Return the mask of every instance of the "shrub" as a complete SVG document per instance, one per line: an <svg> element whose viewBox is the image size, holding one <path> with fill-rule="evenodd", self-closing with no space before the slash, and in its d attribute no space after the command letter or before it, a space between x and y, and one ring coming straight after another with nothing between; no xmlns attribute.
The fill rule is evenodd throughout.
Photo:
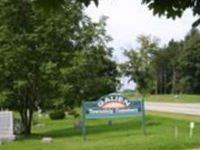
<svg viewBox="0 0 200 150"><path fill-rule="evenodd" d="M77 118L81 116L79 115L81 114L77 113L75 115L74 113L74 118Z"/></svg>
<svg viewBox="0 0 200 150"><path fill-rule="evenodd" d="M49 114L49 116L52 120L56 120L63 119L65 118L65 114L63 110L57 110L59 111L54 111Z"/></svg>
<svg viewBox="0 0 200 150"><path fill-rule="evenodd" d="M72 110L68 112L68 114L74 116L74 118L77 118L81 115L74 110Z"/></svg>

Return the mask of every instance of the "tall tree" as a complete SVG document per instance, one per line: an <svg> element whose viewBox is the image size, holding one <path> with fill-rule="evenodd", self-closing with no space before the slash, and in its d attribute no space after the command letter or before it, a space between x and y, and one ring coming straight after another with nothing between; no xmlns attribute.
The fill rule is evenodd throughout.
<svg viewBox="0 0 200 150"><path fill-rule="evenodd" d="M200 44L200 31L197 29L192 29L189 34L185 38L185 39L181 41L177 41L171 40L166 46L159 48L156 43L151 41L148 37L143 37L139 39L140 44L141 42L141 47L137 50L126 51L125 54L129 59L126 63L122 64L122 71L124 71L127 76L131 76L131 79L136 82L137 85L140 92L145 93L143 92L153 93L166 94L171 93L175 94L180 93L200 93L199 88L200 90L200 83L199 79L200 75L199 71L200 61L200 50L199 52L200 47L199 42ZM156 92L152 92L154 88Z"/></svg>
<svg viewBox="0 0 200 150"><path fill-rule="evenodd" d="M171 40L168 44L168 45L162 48L160 48L160 50L155 53L155 56L153 60L153 67L154 67L156 71L157 87L158 93L176 93L180 91L178 81L180 79L179 70L179 64L178 60L181 50L182 50L181 43Z"/></svg>
<svg viewBox="0 0 200 150"><path fill-rule="evenodd" d="M75 4L69 1L65 1L68 6L62 14L56 14L52 12L50 17L45 15L42 10L36 9L32 3L32 1L26 0L6 0L0 2L0 16L1 20L0 25L0 41L1 63L0 70L2 75L0 79L1 81L0 89L5 98L4 106L17 110L21 116L24 132L26 135L30 134L31 128L31 123L34 110L39 106L43 104L45 100L50 100L59 97L61 98L69 92L71 87L68 83L63 83L61 79L60 69L69 65L70 55L73 51L72 46L73 45L74 33L79 26L79 23L82 18L82 9L80 4ZM73 25L70 23L73 22Z"/></svg>
<svg viewBox="0 0 200 150"><path fill-rule="evenodd" d="M20 113L24 130L24 134L29 135L31 132L31 124L33 113L38 107L45 107L52 108L52 106L56 106L58 108L68 105L71 107L79 101L83 96L78 98L77 95L80 93L74 93L78 91L83 92L82 87L86 87L89 92L93 94L103 94L115 90L116 80L113 73L116 69L115 63L110 59L111 55L111 50L104 44L109 41L104 30L104 24L92 23L82 12L82 5L73 1L68 0L64 0L65 6L61 12L50 11L47 16L45 12L34 5L34 1L28 0L5 0L0 2L0 54L0 71L1 75L0 80L0 93L4 99L0 103L4 107L14 109ZM101 82L97 80L97 82L85 82L86 80L90 81L90 79L97 79L102 78ZM95 85L93 85L98 83L101 90L96 90ZM89 68L91 64L96 64L98 67ZM84 96L87 97L88 93L84 91ZM104 81L102 75L106 76Z"/></svg>
<svg viewBox="0 0 200 150"><path fill-rule="evenodd" d="M154 71L151 66L152 65L151 63L154 56L154 54L157 50L158 46L158 44L157 40L151 39L151 37L149 36L145 36L141 35L143 36L138 37L138 41L140 45L140 46L138 49L134 50L125 51L125 56L127 56L129 60L123 64L121 65L122 72L124 72L126 76L130 76L132 81L136 82L137 86L137 90L138 89L140 93L145 94L151 92L155 92L155 86L156 86L154 81Z"/></svg>
<svg viewBox="0 0 200 150"><path fill-rule="evenodd" d="M168 43L168 45L156 52L156 54L153 60L153 66L155 69L157 73L156 72L158 87L158 93L178 93L182 92L187 93L199 93L199 60L199 40L200 36L199 31L198 29L192 29L188 35L187 35L183 41L179 41L179 42L172 40Z"/></svg>
<svg viewBox="0 0 200 150"><path fill-rule="evenodd" d="M169 70L171 73L171 77L169 79L169 84L171 88L171 92L170 90L169 92L174 94L179 92L180 90L179 84L180 76L179 71L180 73L180 69L179 64L180 66L178 59L182 51L182 42L176 42L173 40L172 40L168 43L168 46L167 50L168 48L169 62Z"/></svg>
<svg viewBox="0 0 200 150"><path fill-rule="evenodd" d="M183 92L192 93L200 93L200 31L197 29L192 29L189 34L185 37L185 39L183 47L183 51L180 56L179 59L181 69L181 73L182 79L181 77L182 88Z"/></svg>
<svg viewBox="0 0 200 150"><path fill-rule="evenodd" d="M76 99L78 104L80 104L81 100L94 100L100 97L105 94L116 91L116 86L117 88L118 82L117 78L119 75L116 63L112 59L112 48L107 46L109 41L113 40L108 35L107 37L105 28L106 22L107 17L102 17L99 23L91 23L91 19L86 16L82 22L83 28L79 31L79 35L76 40L75 48L75 52L73 56L72 60L70 64L70 68L64 68L67 69L63 71L63 75L68 77L70 72L72 75L68 80L73 86L75 82L76 84L73 89L73 99Z"/></svg>

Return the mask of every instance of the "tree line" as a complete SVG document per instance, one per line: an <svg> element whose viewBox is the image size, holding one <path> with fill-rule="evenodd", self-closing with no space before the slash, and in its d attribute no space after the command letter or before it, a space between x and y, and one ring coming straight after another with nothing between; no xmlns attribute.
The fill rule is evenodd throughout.
<svg viewBox="0 0 200 150"><path fill-rule="evenodd" d="M125 53L129 60L123 64L121 64L121 69L125 75L132 77L130 78L137 83L137 88L141 93L164 94L170 94L168 93L176 94L181 93L200 94L200 31L194 27L185 37L184 40L178 41L172 40L166 45L160 48L158 40L149 36L142 36L138 37L138 41L140 45L139 49L126 50Z"/></svg>

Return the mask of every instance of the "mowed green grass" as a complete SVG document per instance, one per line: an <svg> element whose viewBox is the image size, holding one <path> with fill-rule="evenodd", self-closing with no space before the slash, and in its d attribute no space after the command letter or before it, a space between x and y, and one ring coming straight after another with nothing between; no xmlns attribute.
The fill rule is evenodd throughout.
<svg viewBox="0 0 200 150"><path fill-rule="evenodd" d="M33 135L28 138L24 138L17 140L13 142L8 142L0 145L0 150L178 150L194 148L200 148L200 118L195 119L196 125L195 123L194 136L191 138L188 137L189 133L189 120L179 119L175 118L171 118L167 116L156 116L156 114L147 114L147 136L143 135L141 131L140 117L126 118L118 118L112 119L113 123L111 126L107 125L108 119L92 120L87 121L87 141L83 141L80 130L74 128L73 126L75 119L71 117L58 121L53 121L47 118L42 118L38 119L38 123L44 123L44 126L42 127L33 126ZM53 142L48 144L41 143L41 139L45 136L49 136L53 138ZM174 126L178 126L179 133L177 138L174 137Z"/></svg>
<svg viewBox="0 0 200 150"><path fill-rule="evenodd" d="M170 94L165 94L167 95L147 95L145 99L146 101L159 102L171 102L186 103L200 103L200 95L194 95L186 94L182 94L178 95L178 97L174 95ZM135 94L129 94L127 95L125 94L126 97L130 99L133 99L139 97L141 96L137 94L133 95Z"/></svg>

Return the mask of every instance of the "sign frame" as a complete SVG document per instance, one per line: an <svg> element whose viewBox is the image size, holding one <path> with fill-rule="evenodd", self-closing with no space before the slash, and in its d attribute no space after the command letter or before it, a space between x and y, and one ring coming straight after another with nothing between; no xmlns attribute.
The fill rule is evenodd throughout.
<svg viewBox="0 0 200 150"><path fill-rule="evenodd" d="M113 96L119 96L125 98L125 100L127 100L131 102L140 102L141 108L141 110L137 113L129 115L130 114L120 115L122 116L116 115L117 116L113 115L109 116L91 117L91 118L87 116L86 111L86 103L93 103L90 101L82 101L82 134L83 140L87 140L87 135L86 137L87 132L86 127L86 120L92 119L96 119L111 118L124 117L128 117L141 116L141 126L142 132L145 136L146 134L146 118L145 111L144 98L137 99L133 100L129 100L123 96L121 95L117 95L113 94ZM92 101L98 103L101 99L111 95L110 93L109 95L107 95L103 97L102 97L98 100L96 101Z"/></svg>

